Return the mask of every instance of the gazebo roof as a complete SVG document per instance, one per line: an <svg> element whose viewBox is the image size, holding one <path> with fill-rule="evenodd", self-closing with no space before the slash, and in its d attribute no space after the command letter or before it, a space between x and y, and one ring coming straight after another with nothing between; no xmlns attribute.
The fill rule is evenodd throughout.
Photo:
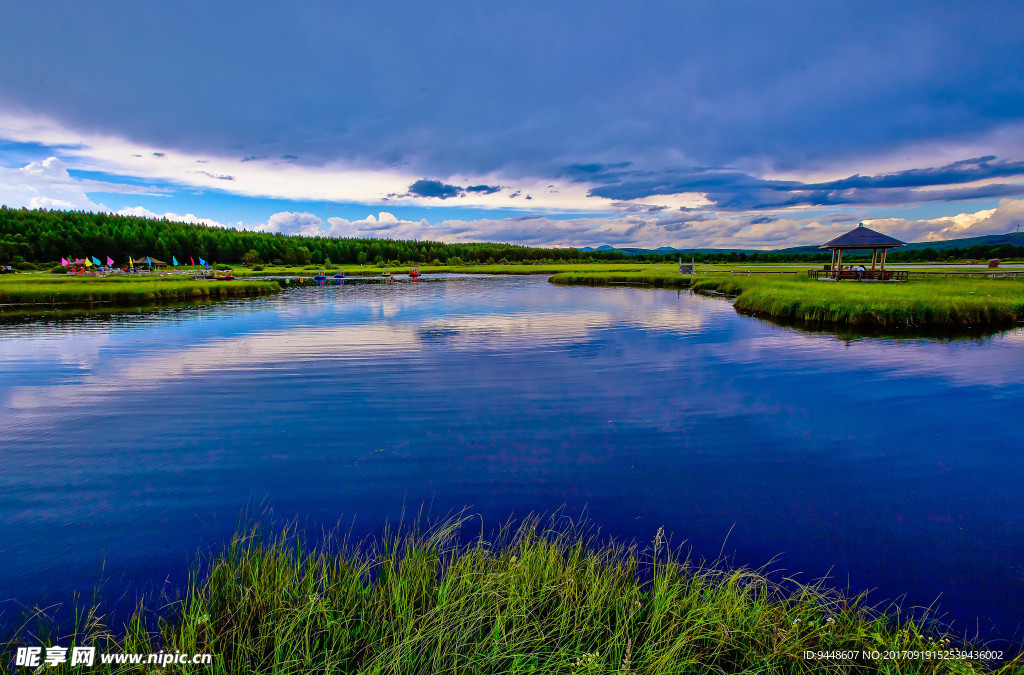
<svg viewBox="0 0 1024 675"><path fill-rule="evenodd" d="M861 223L854 229L820 246L823 249L852 248L868 248L875 249L902 246L906 243L899 240L866 227Z"/></svg>

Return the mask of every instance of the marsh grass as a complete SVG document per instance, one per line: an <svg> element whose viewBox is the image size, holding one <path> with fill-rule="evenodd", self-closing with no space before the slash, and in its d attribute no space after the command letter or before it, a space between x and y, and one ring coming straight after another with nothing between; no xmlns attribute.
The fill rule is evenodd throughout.
<svg viewBox="0 0 1024 675"><path fill-rule="evenodd" d="M150 277L109 276L105 277L68 277L17 275L0 279L0 303L22 304L29 303L53 305L68 304L103 303L126 305L173 300L188 300L200 298L218 298L243 297L278 292L281 286L273 282L245 280L224 281L196 280L186 276Z"/></svg>
<svg viewBox="0 0 1024 675"><path fill-rule="evenodd" d="M691 284L693 277L680 275L676 265L669 266L649 266L645 268L630 270L602 270L598 271L582 270L577 270L555 274L548 279L551 283L559 285L585 285L589 286L636 285L672 288L688 288Z"/></svg>
<svg viewBox="0 0 1024 675"><path fill-rule="evenodd" d="M593 272L579 271L553 275L549 280L555 284L604 286L619 283L709 291L736 296L734 306L739 311L774 318L807 323L898 328L989 326L1010 326L1024 318L1024 279L913 279L907 282L887 283L828 282L812 280L795 275L719 274L679 275L676 268L665 267L640 272Z"/></svg>
<svg viewBox="0 0 1024 675"><path fill-rule="evenodd" d="M1012 279L1001 280L955 279L914 280L898 283L824 282L805 279L763 279L755 277L710 276L697 279L691 287L695 290L712 290L736 296L735 307L739 311L813 323L829 323L855 325L873 325L894 328L901 327L1010 325L1024 317L1024 281Z"/></svg>
<svg viewBox="0 0 1024 675"><path fill-rule="evenodd" d="M458 518L426 530L396 531L354 547L342 538L311 546L289 528L269 537L257 530L236 538L222 554L211 559L203 574L195 573L176 600L141 606L120 632L112 633L96 610L81 614L72 634L60 638L60 645L93 645L101 652L155 652L160 650L215 654L212 667L176 666L165 672L270 673L365 673L405 675L424 673L642 673L646 675L684 673L1013 673L1019 662L989 667L978 661L911 659L875 662L870 659L806 660L806 650L936 651L961 642L928 622L901 620L867 605L863 596L845 598L820 584L800 585L791 580L775 582L759 571L695 563L658 533L650 547L604 542L587 527L555 527L535 519L501 531L493 540L468 536L469 521ZM11 654L17 643L52 643L57 632L42 636L25 629L6 649ZM99 667L72 672L113 672Z"/></svg>

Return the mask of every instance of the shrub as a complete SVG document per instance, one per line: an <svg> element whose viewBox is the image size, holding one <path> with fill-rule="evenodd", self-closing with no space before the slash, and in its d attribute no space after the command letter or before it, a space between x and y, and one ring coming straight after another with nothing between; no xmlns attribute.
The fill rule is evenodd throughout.
<svg viewBox="0 0 1024 675"><path fill-rule="evenodd" d="M261 265L257 264L252 267L252 271L263 271L264 267Z"/></svg>
<svg viewBox="0 0 1024 675"><path fill-rule="evenodd" d="M253 249L251 249L241 256L241 263L248 265L257 264L261 262L260 257L257 251Z"/></svg>

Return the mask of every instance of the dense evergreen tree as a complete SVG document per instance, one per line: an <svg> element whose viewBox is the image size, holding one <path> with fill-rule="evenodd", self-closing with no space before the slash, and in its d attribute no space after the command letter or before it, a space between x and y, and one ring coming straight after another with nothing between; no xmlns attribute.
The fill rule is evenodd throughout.
<svg viewBox="0 0 1024 675"><path fill-rule="evenodd" d="M149 256L168 261L175 255L180 263L187 263L190 257L225 263L249 262L280 263L299 265L322 264L328 259L337 265L369 262L429 263L435 261L462 260L469 264L501 259L514 263L560 260L569 261L586 259L608 261L629 259L619 251L582 252L576 249L535 248L509 244L487 243L448 244L434 241L290 236L277 233L264 233L101 213L15 209L0 206L0 262L7 264L22 262L53 263L63 257L110 256L120 265L130 257Z"/></svg>

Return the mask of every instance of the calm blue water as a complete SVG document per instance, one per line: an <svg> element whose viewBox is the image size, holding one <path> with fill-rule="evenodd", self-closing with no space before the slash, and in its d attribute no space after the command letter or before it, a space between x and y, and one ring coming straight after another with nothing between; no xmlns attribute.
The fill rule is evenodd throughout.
<svg viewBox="0 0 1024 675"><path fill-rule="evenodd" d="M608 534L649 541L660 525L700 556L730 555L737 564L783 569L806 581L823 576L879 602L905 594L905 606L938 604L955 625L990 638L1020 636L1024 607L1024 503L1021 408L1024 398L1024 330L975 341L844 339L787 329L736 314L726 300L670 291L554 287L540 278L460 278L422 283L293 289L276 298L131 316L0 327L0 600L8 618L23 604L63 601L101 585L108 596L180 583L198 552L222 547L245 510L273 509L274 517L369 534L425 503L438 515L468 507L494 526L510 517L558 509L586 514Z"/></svg>

